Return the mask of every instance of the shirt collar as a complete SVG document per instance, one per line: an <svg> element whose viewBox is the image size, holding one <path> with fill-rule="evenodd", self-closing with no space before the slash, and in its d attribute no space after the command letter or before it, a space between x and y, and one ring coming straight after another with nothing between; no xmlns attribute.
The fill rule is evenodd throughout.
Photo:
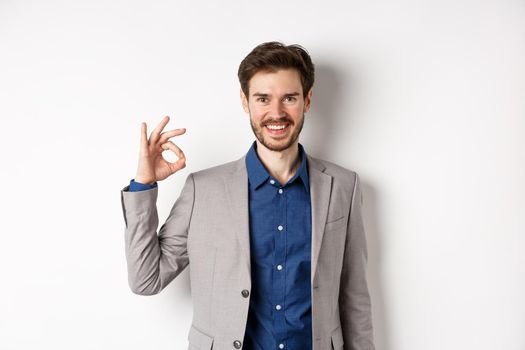
<svg viewBox="0 0 525 350"><path fill-rule="evenodd" d="M270 177L268 172L260 160L256 151L258 145L254 140L246 156L246 165L249 181L255 190ZM301 163L298 169L292 178L287 183L291 183L296 180L297 177L300 177L307 192L309 193L309 184L307 160L306 154L303 146L298 142L299 154L301 158Z"/></svg>

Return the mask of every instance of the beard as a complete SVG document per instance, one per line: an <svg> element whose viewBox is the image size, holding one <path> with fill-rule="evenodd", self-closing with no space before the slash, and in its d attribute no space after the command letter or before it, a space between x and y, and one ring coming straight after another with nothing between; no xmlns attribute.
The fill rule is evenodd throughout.
<svg viewBox="0 0 525 350"><path fill-rule="evenodd" d="M298 138L304 124L304 112L301 118L298 122L298 124L289 136L285 139L275 141L269 136L265 137L265 133L264 130L265 126L261 125L256 125L251 117L251 112L250 115L250 124L253 132L258 141L268 149L277 152L281 152L291 147L295 142ZM287 118L283 118L278 120L270 120L263 122L266 124L273 122L284 122L289 123L288 128L293 128L296 124L291 120Z"/></svg>

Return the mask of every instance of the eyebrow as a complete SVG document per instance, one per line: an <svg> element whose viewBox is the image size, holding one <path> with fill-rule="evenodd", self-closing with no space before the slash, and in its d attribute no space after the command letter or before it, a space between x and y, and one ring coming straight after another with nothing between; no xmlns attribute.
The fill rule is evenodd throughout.
<svg viewBox="0 0 525 350"><path fill-rule="evenodd" d="M270 94L256 92L251 95L253 96L268 97L269 95ZM292 96L297 96L301 94L298 92L291 92L293 93L288 93L284 94L285 97Z"/></svg>

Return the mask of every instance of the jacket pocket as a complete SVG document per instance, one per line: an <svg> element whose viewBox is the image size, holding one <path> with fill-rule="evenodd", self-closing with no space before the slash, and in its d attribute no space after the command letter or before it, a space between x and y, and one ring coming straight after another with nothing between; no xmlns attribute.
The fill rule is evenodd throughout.
<svg viewBox="0 0 525 350"><path fill-rule="evenodd" d="M346 216L344 215L333 220L329 221L326 222L325 227L325 231L328 231L336 229L342 227L346 222Z"/></svg>
<svg viewBox="0 0 525 350"><path fill-rule="evenodd" d="M188 350L211 350L213 343L213 337L203 332L195 327L196 326L191 325L188 335L189 346Z"/></svg>

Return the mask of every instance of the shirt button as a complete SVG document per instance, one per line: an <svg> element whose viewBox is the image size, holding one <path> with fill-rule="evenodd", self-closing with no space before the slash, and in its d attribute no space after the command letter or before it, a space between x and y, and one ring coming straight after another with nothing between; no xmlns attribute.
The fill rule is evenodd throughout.
<svg viewBox="0 0 525 350"><path fill-rule="evenodd" d="M282 265L277 265L277 269L280 270L282 270L283 266L282 268Z"/></svg>
<svg viewBox="0 0 525 350"><path fill-rule="evenodd" d="M277 191L281 194L284 192L282 191L284 190L280 189Z"/></svg>
<svg viewBox="0 0 525 350"><path fill-rule="evenodd" d="M249 295L249 291L245 289L241 291L241 293L243 297L247 298Z"/></svg>
<svg viewBox="0 0 525 350"><path fill-rule="evenodd" d="M279 346L280 349L283 349L284 348L284 344L282 343L280 343Z"/></svg>
<svg viewBox="0 0 525 350"><path fill-rule="evenodd" d="M275 184L275 180L271 179L270 182L272 185Z"/></svg>
<svg viewBox="0 0 525 350"><path fill-rule="evenodd" d="M277 304L279 305L276 305L276 308L275 306L276 310L281 310L281 305Z"/></svg>
<svg viewBox="0 0 525 350"><path fill-rule="evenodd" d="M240 349L242 344L241 341L237 340L236 339L233 343L233 344L236 349Z"/></svg>
<svg viewBox="0 0 525 350"><path fill-rule="evenodd" d="M283 226L281 225L279 225L278 228L279 231L282 231L283 230Z"/></svg>

